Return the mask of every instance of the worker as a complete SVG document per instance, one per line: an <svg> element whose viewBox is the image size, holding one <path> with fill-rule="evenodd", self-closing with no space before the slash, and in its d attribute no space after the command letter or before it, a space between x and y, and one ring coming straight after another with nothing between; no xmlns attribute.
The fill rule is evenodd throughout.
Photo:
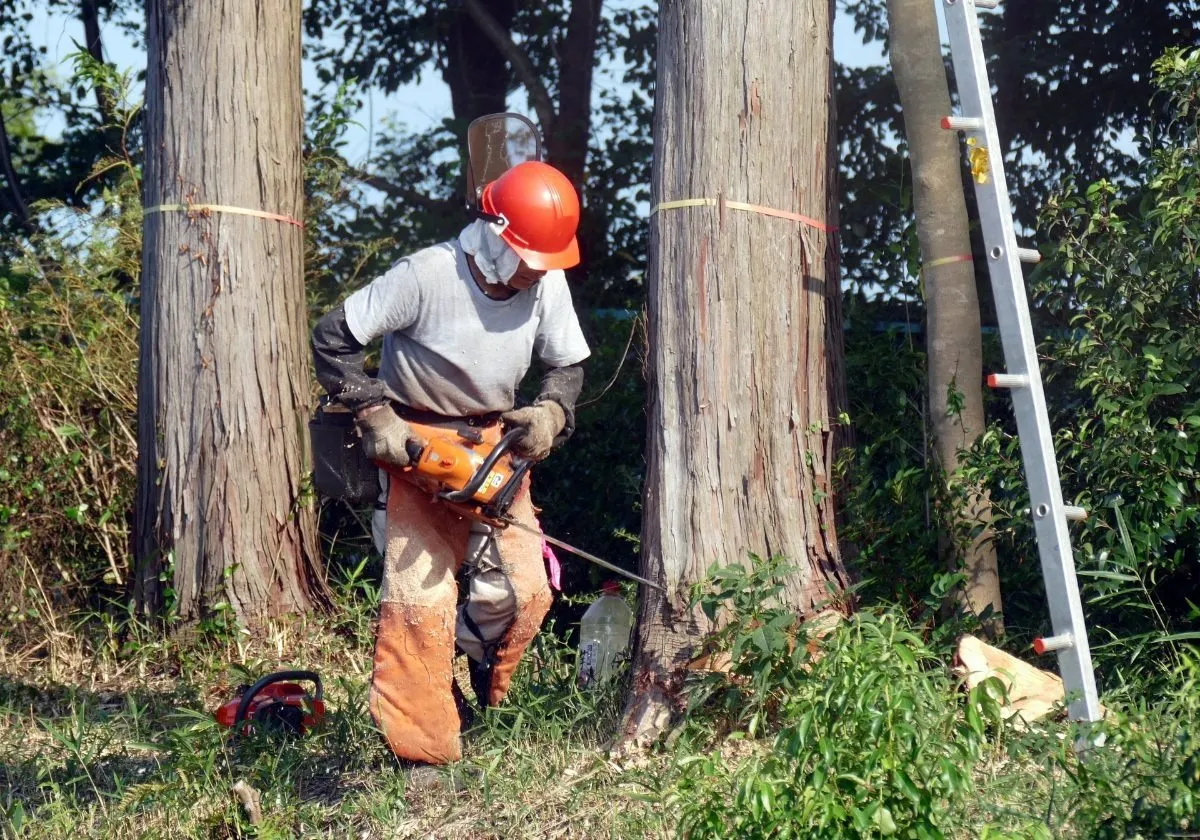
<svg viewBox="0 0 1200 840"><path fill-rule="evenodd" d="M385 467L383 503L372 528L385 561L369 704L371 713L396 755L409 761L440 764L461 758L459 735L465 708L451 669L456 646L468 656L472 687L483 706L501 702L524 650L536 635L552 601L539 537L514 528L496 529L464 518L402 477L412 433L407 421L476 430L494 444L508 428L524 430L514 444L515 453L539 462L571 435L588 349L563 271L579 263L579 199L568 178L548 164L529 160L512 167L483 188L478 216L454 239L409 255L322 318L312 332L317 378L332 398L353 411L366 455ZM547 369L532 405L514 408L516 392L536 353ZM508 512L519 522L538 530L527 476ZM378 337L383 339L378 379L364 373L364 348ZM465 562L466 596L460 608L456 573Z"/></svg>

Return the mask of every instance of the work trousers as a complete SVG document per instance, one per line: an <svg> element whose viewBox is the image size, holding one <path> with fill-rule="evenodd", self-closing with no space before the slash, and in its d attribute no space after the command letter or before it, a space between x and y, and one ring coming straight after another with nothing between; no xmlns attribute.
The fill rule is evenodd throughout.
<svg viewBox="0 0 1200 840"><path fill-rule="evenodd" d="M456 644L476 662L489 658L493 663L487 699L490 706L503 700L523 652L536 635L552 601L539 536L513 528L497 529L469 520L402 477L390 476L383 527L385 565L370 698L370 711L394 752L403 759L439 764L460 759L460 719L454 696L452 665ZM538 530L526 477L509 511L518 522ZM468 591L464 604L458 609L457 573L464 561L475 565L468 569ZM492 443L499 438L499 427L482 430Z"/></svg>

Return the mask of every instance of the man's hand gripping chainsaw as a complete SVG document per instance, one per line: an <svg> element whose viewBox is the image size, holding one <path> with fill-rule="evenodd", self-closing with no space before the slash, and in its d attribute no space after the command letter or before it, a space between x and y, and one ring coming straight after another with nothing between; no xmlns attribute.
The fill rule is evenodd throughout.
<svg viewBox="0 0 1200 840"><path fill-rule="evenodd" d="M409 466L381 465L392 474L417 485L463 516L499 528L513 527L533 533L550 543L617 574L661 591L661 586L598 557L516 521L508 512L532 463L510 451L513 445L526 431L521 428L510 429L494 444L488 443L478 431L450 429L409 422L411 437L406 446L410 461Z"/></svg>

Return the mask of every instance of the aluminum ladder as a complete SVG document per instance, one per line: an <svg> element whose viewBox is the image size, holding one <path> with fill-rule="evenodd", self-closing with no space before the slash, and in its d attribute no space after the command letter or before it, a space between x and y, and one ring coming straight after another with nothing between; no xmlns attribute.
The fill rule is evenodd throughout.
<svg viewBox="0 0 1200 840"><path fill-rule="evenodd" d="M976 9L995 9L999 0L942 0L962 114L943 118L941 127L965 134L1007 372L988 376L988 386L1008 389L1012 400L1030 498L1032 515L1054 635L1035 640L1034 647L1039 654L1056 652L1072 720L1090 722L1098 720L1101 714L1067 523L1087 518L1084 509L1064 503L1025 289L1022 262L1036 263L1040 258L1038 250L1019 248L1017 244Z"/></svg>

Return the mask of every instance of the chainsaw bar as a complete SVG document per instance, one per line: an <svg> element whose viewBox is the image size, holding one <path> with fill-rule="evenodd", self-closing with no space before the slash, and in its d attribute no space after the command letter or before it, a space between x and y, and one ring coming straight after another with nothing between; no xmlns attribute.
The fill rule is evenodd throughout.
<svg viewBox="0 0 1200 840"><path fill-rule="evenodd" d="M626 578L657 590L666 594L666 589L660 585L620 567L595 555L580 549L552 536L547 535L516 520L508 514L502 514L500 518L504 523L515 527L525 532L541 537L551 544L578 556L596 565Z"/></svg>

